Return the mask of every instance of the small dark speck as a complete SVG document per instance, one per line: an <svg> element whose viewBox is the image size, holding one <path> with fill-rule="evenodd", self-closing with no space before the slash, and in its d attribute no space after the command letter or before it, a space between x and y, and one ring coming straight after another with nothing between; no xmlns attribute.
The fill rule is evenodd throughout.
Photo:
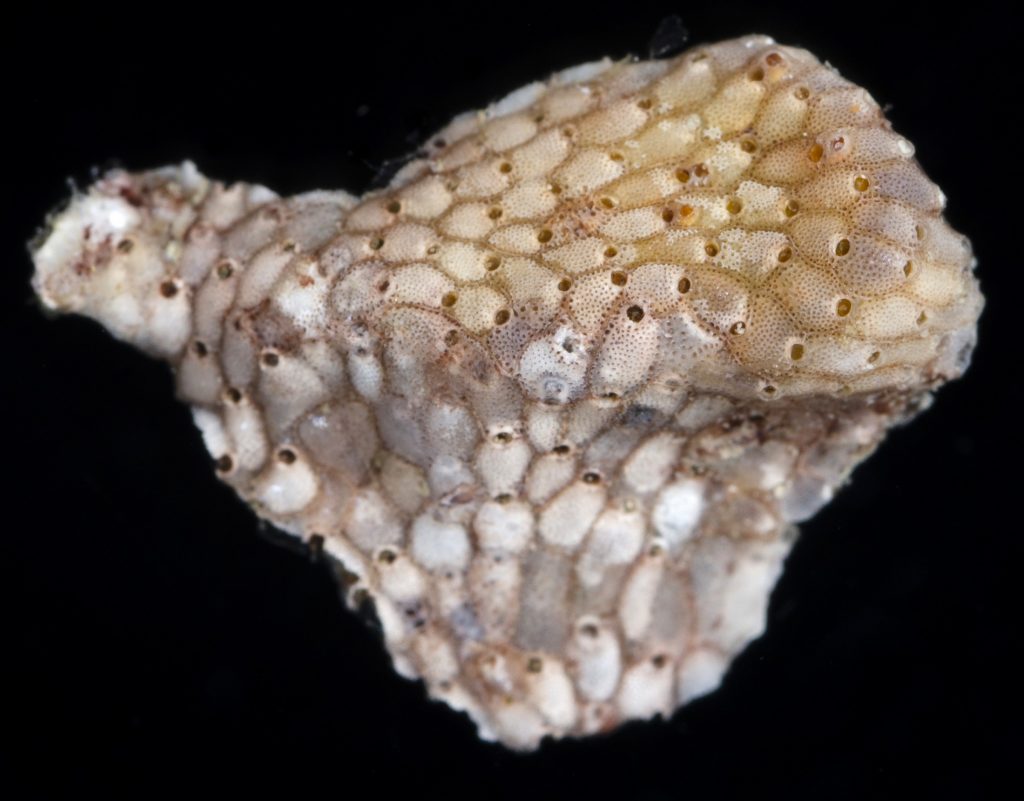
<svg viewBox="0 0 1024 801"><path fill-rule="evenodd" d="M651 407L633 404L629 406L623 414L622 423L628 426L648 426L654 419L657 411Z"/></svg>
<svg viewBox="0 0 1024 801"><path fill-rule="evenodd" d="M313 534L310 538L308 542L310 560L315 563L321 560L324 548L324 536L321 534Z"/></svg>

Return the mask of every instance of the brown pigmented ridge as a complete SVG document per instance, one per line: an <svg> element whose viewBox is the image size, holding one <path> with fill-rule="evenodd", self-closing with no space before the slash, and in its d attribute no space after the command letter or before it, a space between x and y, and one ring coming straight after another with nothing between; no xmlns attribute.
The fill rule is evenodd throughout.
<svg viewBox="0 0 1024 801"><path fill-rule="evenodd" d="M190 163L144 173L110 172L55 217L36 252L35 288L48 306L97 318L115 335L171 362L220 476L264 517L338 561L349 606L373 603L397 670L476 721L481 736L524 750L544 738L602 732L625 720L663 714L716 687L733 657L764 628L767 600L799 522L813 515L891 427L928 405L931 390L965 371L981 306L969 243L942 220L944 200L869 95L805 52L752 36L691 50L669 61L589 63L520 89L487 109L458 117L382 190L358 199L343 192L312 192L283 200L262 186L210 182Z"/></svg>

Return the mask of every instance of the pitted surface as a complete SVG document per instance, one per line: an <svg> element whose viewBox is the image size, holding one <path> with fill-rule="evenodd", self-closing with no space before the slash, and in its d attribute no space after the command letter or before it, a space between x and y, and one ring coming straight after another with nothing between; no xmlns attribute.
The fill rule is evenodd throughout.
<svg viewBox="0 0 1024 801"><path fill-rule="evenodd" d="M814 513L893 425L925 406L931 389L966 369L981 306L969 243L941 218L944 200L869 95L803 51L750 37L691 50L670 61L583 64L452 122L385 189L359 200L342 192L315 192L283 200L263 187L211 183L189 164L146 173L111 172L52 221L53 230L36 253L36 288L49 306L95 316L117 336L170 360L220 475L265 518L307 540L317 537L344 568L350 605L373 603L397 669L475 720L482 735L518 748L534 748L542 737L601 732L626 719L662 714L716 686L732 658L763 629L767 600L798 523Z"/></svg>

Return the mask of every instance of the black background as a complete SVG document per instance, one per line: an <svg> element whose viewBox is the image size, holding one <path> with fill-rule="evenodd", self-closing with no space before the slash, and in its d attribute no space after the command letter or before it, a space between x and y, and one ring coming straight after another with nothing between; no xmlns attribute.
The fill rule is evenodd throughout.
<svg viewBox="0 0 1024 801"><path fill-rule="evenodd" d="M4 247L0 363L4 432L0 569L3 589L0 765L15 798L57 797L94 789L146 798L177 790L274 791L341 799L411 793L424 798L992 798L1020 755L1021 416L1020 82L1012 22L973 3L954 13L909 4L818 3L799 6L733 2L693 8L627 3L540 6L479 3L470 11L377 2L358 15L350 6L250 8L234 18L208 7L155 6L65 14L54 9L7 19L3 54L5 147L0 244ZM607 55L644 54L660 19L680 12L696 43L759 31L807 48L871 91L949 198L948 220L973 239L987 303L974 364L966 378L942 390L933 409L889 439L830 505L805 527L771 602L768 632L736 661L721 690L661 722L628 725L609 737L545 745L531 756L478 742L470 723L395 675L375 634L340 606L328 568L276 543L213 473L186 409L174 400L171 374L81 318L46 319L31 297L26 242L49 209L66 196L69 176L85 185L93 165L145 168L192 158L211 177L264 183L285 194L318 187L363 191L387 159L403 155L449 118L560 68Z"/></svg>

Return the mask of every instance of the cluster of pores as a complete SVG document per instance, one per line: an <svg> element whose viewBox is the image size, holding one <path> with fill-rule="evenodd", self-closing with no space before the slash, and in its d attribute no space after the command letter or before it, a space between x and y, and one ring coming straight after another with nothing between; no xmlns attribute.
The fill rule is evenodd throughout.
<svg viewBox="0 0 1024 801"><path fill-rule="evenodd" d="M484 736L528 749L544 736L600 732L625 719L663 713L716 685L731 658L763 628L767 597L789 545L788 526L813 514L892 423L911 413L922 392L965 368L980 306L969 246L941 217L944 197L915 164L911 145L892 131L872 98L804 51L749 37L692 50L670 61L587 64L519 90L486 110L456 118L383 190L359 200L342 192L313 192L283 201L262 187L211 184L190 165L135 175L111 173L61 214L36 254L36 287L49 305L94 316L119 336L171 360L220 475L275 524L318 544L340 562L352 605L372 602L399 672L424 678L432 694L471 714Z"/></svg>

